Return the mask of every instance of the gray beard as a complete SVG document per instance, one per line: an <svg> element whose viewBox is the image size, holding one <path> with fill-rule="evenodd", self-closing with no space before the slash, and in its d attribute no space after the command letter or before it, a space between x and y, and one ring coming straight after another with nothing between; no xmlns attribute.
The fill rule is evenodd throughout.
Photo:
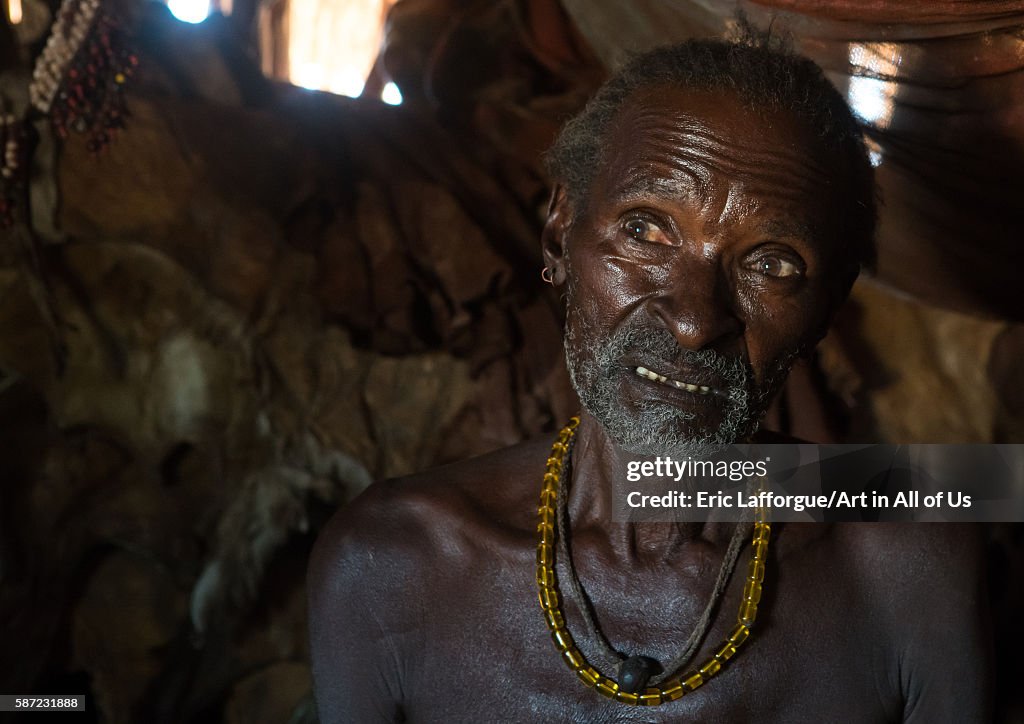
<svg viewBox="0 0 1024 724"><path fill-rule="evenodd" d="M796 350L771 364L762 387L756 384L752 366L740 357L728 357L711 349L692 351L681 348L670 332L662 326L634 324L622 327L606 340L595 340L593 331L570 294L564 341L567 364L572 383L585 410L599 422L614 441L627 451L639 455L666 455L705 458L732 444L746 440L755 432L774 394L781 386L797 354ZM643 399L632 405L624 405L619 398L623 377L636 374L634 368L624 366L622 360L628 356L657 365L664 362L664 369L680 368L707 371L725 397L721 422L715 428L700 424L696 415L668 402L657 399Z"/></svg>

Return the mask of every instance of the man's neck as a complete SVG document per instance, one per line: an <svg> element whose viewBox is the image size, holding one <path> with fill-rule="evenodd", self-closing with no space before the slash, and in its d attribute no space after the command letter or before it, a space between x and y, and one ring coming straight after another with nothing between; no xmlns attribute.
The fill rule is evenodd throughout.
<svg viewBox="0 0 1024 724"><path fill-rule="evenodd" d="M615 523L614 516L616 491L621 491L628 462L639 459L637 455L623 449L609 437L600 423L584 411L576 436L571 458L571 479L567 504L570 522L570 535L599 535L605 538L615 555L627 561L655 560L672 556L684 546L698 542L726 545L735 527L731 524L695 522L691 523Z"/></svg>

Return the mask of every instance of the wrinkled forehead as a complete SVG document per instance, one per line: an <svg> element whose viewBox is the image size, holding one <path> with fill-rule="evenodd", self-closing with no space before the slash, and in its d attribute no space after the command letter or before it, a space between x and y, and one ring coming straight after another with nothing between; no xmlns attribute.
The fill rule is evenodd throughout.
<svg viewBox="0 0 1024 724"><path fill-rule="evenodd" d="M786 110L749 108L731 93L690 90L664 86L640 89L627 99L613 119L604 146L604 157L595 180L601 186L598 195L613 199L656 195L669 201L708 204L727 193L778 213L798 213L817 226L829 220L835 180L829 153L811 130Z"/></svg>

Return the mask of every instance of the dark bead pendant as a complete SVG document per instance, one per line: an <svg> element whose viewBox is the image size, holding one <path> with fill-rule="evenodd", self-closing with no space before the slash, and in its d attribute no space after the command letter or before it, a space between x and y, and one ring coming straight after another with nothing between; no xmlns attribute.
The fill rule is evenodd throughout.
<svg viewBox="0 0 1024 724"><path fill-rule="evenodd" d="M620 690L629 693L636 693L645 688L650 677L661 672L661 666L656 660L649 657L635 655L626 659L620 664L618 680Z"/></svg>

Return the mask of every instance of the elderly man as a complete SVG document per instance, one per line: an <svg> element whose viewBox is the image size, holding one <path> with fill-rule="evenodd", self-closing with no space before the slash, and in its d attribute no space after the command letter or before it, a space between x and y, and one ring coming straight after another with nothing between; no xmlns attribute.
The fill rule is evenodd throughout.
<svg viewBox="0 0 1024 724"><path fill-rule="evenodd" d="M311 637L316 695L323 722L423 721L722 722L982 722L988 715L989 662L979 541L971 529L918 525L618 524L611 519L613 478L635 455L712 449L717 445L765 438L756 426L795 357L814 347L872 251L874 216L872 180L860 133L842 99L812 62L758 42L693 41L639 56L613 78L563 131L549 157L556 188L542 240L547 279L565 293L567 363L584 411L553 440L538 440L410 478L376 484L334 518L320 538L310 568Z"/></svg>

